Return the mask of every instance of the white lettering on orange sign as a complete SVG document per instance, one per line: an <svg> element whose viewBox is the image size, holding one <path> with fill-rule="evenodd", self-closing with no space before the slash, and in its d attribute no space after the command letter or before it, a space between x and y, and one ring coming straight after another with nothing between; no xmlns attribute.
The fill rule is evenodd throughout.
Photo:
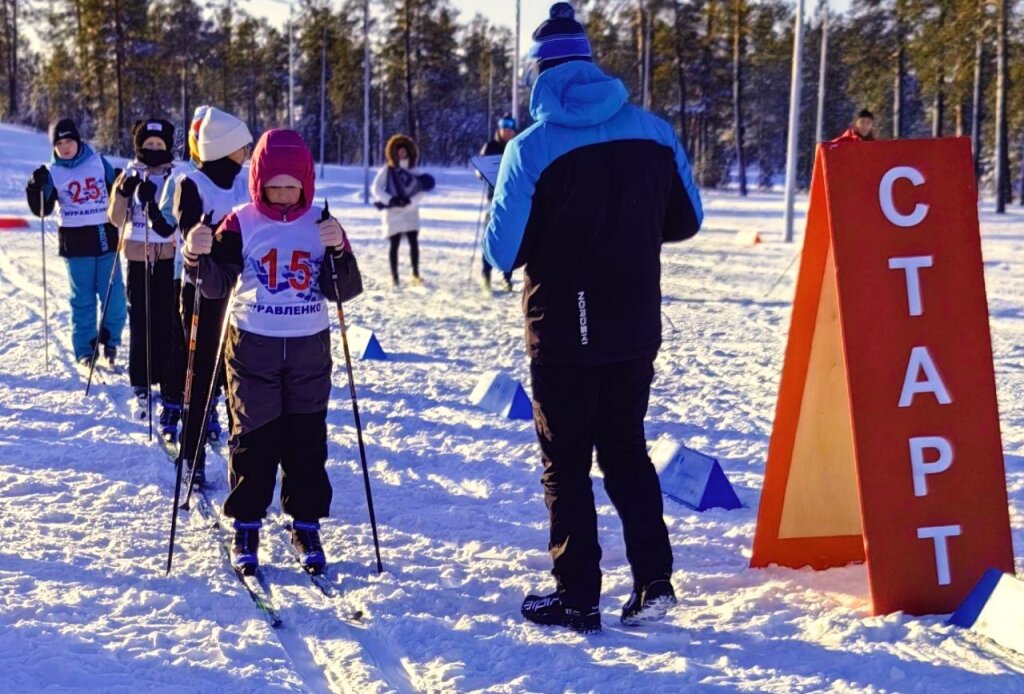
<svg viewBox="0 0 1024 694"><path fill-rule="evenodd" d="M909 215L904 215L897 210L894 203L893 194L894 183L898 180L908 180L915 186L924 185L925 179L921 172L911 167L899 166L890 170L883 176L879 188L879 201L884 216L894 225L905 228L913 227L921 223L927 215L929 208L928 204L918 203Z"/></svg>
<svg viewBox="0 0 1024 694"><path fill-rule="evenodd" d="M952 581L950 567L948 547L948 538L961 535L962 530L960 525L948 525L918 528L917 533L918 539L932 539L934 543L937 579L939 585L950 585Z"/></svg>
<svg viewBox="0 0 1024 694"><path fill-rule="evenodd" d="M889 259L888 265L891 270L901 269L905 271L908 299L908 304L910 316L915 317L923 315L923 302L922 298L919 271L920 269L933 267L933 256L913 256L911 257L899 257Z"/></svg>

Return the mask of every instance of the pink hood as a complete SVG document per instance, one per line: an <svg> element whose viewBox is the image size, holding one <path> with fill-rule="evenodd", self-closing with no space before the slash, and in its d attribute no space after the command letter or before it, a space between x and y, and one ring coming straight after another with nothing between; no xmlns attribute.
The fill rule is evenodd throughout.
<svg viewBox="0 0 1024 694"><path fill-rule="evenodd" d="M310 209L313 203L315 194L315 185L314 162L310 151L298 132L285 129L273 129L264 133L258 141L252 153L249 177L249 191L252 199L260 212L267 217L279 221L295 220ZM262 189L266 182L281 174L293 176L302 183L303 193L298 204L289 209L285 210L272 206L263 199Z"/></svg>

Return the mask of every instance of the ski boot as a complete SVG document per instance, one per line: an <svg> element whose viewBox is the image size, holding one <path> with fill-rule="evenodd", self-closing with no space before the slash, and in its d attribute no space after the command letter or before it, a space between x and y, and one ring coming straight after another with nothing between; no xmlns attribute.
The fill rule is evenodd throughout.
<svg viewBox="0 0 1024 694"><path fill-rule="evenodd" d="M136 386L133 389L134 398L133 403L133 415L135 419L144 420L148 419L149 407L149 399L150 393L148 388Z"/></svg>
<svg viewBox="0 0 1024 694"><path fill-rule="evenodd" d="M159 418L161 434L166 442L173 444L177 443L178 439L178 426L181 414L181 405L163 401Z"/></svg>
<svg viewBox="0 0 1024 694"><path fill-rule="evenodd" d="M207 481L205 470L205 452L201 452L197 460L192 462L187 472L190 476L193 488L198 489L202 489L206 487ZM188 455L184 451L183 454Z"/></svg>
<svg viewBox="0 0 1024 694"><path fill-rule="evenodd" d="M411 287L421 288L425 286L424 280L418 275L413 275L409 282Z"/></svg>
<svg viewBox="0 0 1024 694"><path fill-rule="evenodd" d="M511 278L504 278L502 285L503 291L507 293L513 293L513 284Z"/></svg>
<svg viewBox="0 0 1024 694"><path fill-rule="evenodd" d="M234 569L242 574L250 576L255 574L258 568L259 532L262 524L260 520L246 522L235 520L233 524L234 534L231 550L231 562Z"/></svg>
<svg viewBox="0 0 1024 694"><path fill-rule="evenodd" d="M291 542L298 556L299 562L304 570L313 575L321 575L326 567L326 560L319 533L320 527L318 522L308 522L296 521L292 523Z"/></svg>
<svg viewBox="0 0 1024 694"><path fill-rule="evenodd" d="M219 398L214 397L211 404L206 430L207 436L207 442L215 444L219 442L223 432L219 420L217 412L217 407Z"/></svg>
<svg viewBox="0 0 1024 694"><path fill-rule="evenodd" d="M480 291L483 296L488 298L493 297L493 292L490 278L485 277L481 277L479 285L480 287Z"/></svg>
<svg viewBox="0 0 1024 694"><path fill-rule="evenodd" d="M579 608L566 605L556 592L546 596L528 595L522 604L521 613L527 620L536 624L547 626L562 626L582 634L590 634L600 632L602 627L599 609L596 605L589 608Z"/></svg>
<svg viewBox="0 0 1024 694"><path fill-rule="evenodd" d="M118 373L118 369L116 361L117 353L117 347L109 345L104 345L103 350L104 366L112 373Z"/></svg>
<svg viewBox="0 0 1024 694"><path fill-rule="evenodd" d="M629 626L636 626L660 620L678 603L671 583L667 580L659 580L642 587L635 587L630 597L623 608L621 619L622 624Z"/></svg>

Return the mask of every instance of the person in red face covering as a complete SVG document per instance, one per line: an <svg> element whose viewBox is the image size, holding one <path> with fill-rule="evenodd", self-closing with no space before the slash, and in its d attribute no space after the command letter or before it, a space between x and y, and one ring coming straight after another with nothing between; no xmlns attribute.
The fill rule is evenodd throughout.
<svg viewBox="0 0 1024 694"><path fill-rule="evenodd" d="M235 208L223 221L215 235L206 227L193 228L183 248L187 271L192 277L201 276L203 297L214 300L234 295L225 347L228 404L232 417L229 470L231 490L224 504L225 515L234 519L233 564L245 573L254 573L258 565L259 529L273 496L278 466L282 469L281 501L284 512L292 517L292 540L305 570L319 574L327 563L319 535L319 521L329 515L332 490L325 468L327 457L326 419L331 385L332 364L327 300L338 299L332 282L331 257L338 262L351 248L340 224L314 205L314 159L298 132L276 129L264 133L254 149L249 177L250 203Z"/></svg>

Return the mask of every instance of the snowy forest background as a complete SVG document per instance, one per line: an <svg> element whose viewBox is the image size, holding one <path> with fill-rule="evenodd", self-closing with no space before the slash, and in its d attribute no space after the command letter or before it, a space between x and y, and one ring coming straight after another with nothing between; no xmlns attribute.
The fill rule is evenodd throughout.
<svg viewBox="0 0 1024 694"><path fill-rule="evenodd" d="M288 122L288 35L231 1L201 3L194 0L0 0L1 113L4 120L44 128L51 118L68 114L83 123L83 132L107 151L129 153L131 124L135 119L157 114L180 124L196 105L209 102L244 117L254 133ZM637 103L641 102L646 36L650 37L650 108L674 124L691 155L698 180L703 187L735 186L736 161L745 161L752 188L769 186L784 170L795 7L785 0L576 0L600 66L623 79ZM1011 0L852 0L848 12L830 17L823 134L829 139L843 130L860 107L873 109L883 138L976 134L979 177L991 193L995 180L999 91L1006 99L1006 191L1024 160L1024 18ZM513 51L513 31L478 16L460 16L447 0L372 0L372 66L371 153L377 163L382 139L399 130L417 137L428 163L463 164L492 132L495 118L510 109ZM318 157L322 54L326 53L325 156L328 163L358 163L362 158L363 80L363 1L295 1L295 122ZM800 180L809 179L815 134L823 12L807 0L800 158ZM520 117L527 124L528 93L523 91ZM27 25L42 41L26 40Z"/></svg>

